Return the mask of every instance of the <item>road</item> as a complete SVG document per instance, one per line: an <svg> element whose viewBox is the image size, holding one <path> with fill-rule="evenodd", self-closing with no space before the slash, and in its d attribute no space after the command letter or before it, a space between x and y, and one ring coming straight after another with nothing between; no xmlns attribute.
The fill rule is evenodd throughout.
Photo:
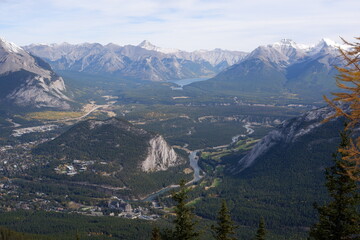
<svg viewBox="0 0 360 240"><path fill-rule="evenodd" d="M98 105L94 107L87 112L83 115L79 117L73 118L69 118L60 120L56 120L55 122L59 122L74 121L78 121L86 117L93 112L100 108L107 107L110 105Z"/></svg>

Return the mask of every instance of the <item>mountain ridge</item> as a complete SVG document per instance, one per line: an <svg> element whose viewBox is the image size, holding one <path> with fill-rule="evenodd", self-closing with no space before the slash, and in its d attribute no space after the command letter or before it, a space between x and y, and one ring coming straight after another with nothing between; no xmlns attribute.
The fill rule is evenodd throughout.
<svg viewBox="0 0 360 240"><path fill-rule="evenodd" d="M70 107L71 99L65 95L66 91L66 87L63 79L56 74L51 68L49 64L44 61L40 58L30 54L20 47L13 43L9 42L2 38L0 38L0 83L1 87L0 94L0 102L13 104L22 107L27 107L38 108L45 107L65 109L69 109Z"/></svg>
<svg viewBox="0 0 360 240"><path fill-rule="evenodd" d="M162 81L208 76L213 75L243 58L245 53L237 51L230 51L222 50L185 52L180 50L171 50L158 47L145 40L137 46L129 45L121 46L111 43L104 45L98 43L70 44L66 43L60 44L38 44L40 45L33 44L23 47L29 52L46 60L57 70L66 70L95 73L105 73L136 78L143 80Z"/></svg>
<svg viewBox="0 0 360 240"><path fill-rule="evenodd" d="M327 94L331 91L336 89L337 87L333 79L337 72L333 65L342 65L343 61L339 57L338 48L344 48L346 47L327 39L322 39L319 43L310 45L297 44L289 39L285 39L277 43L257 47L238 63L231 66L209 80L190 84L188 87L192 87L226 93L230 91L232 94L259 93L270 95L285 96L290 94L301 100L304 99L320 99L323 94Z"/></svg>

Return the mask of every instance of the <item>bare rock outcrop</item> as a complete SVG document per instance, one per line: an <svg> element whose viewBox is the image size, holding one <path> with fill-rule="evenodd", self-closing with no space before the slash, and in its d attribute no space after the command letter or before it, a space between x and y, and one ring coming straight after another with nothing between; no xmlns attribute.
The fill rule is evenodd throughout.
<svg viewBox="0 0 360 240"><path fill-rule="evenodd" d="M169 145L161 135L153 137L149 142L150 146L147 158L142 162L141 167L142 171L146 172L163 171L167 170L170 167L176 166L182 164L181 158L177 155L173 148Z"/></svg>
<svg viewBox="0 0 360 240"><path fill-rule="evenodd" d="M42 107L48 107L66 109L70 108L70 104L71 100L65 95L66 89L63 79L56 74L47 63L41 59L30 54L23 49L1 38L0 39L0 86L2 89L0 96L0 101L14 104L19 106L39 108Z"/></svg>

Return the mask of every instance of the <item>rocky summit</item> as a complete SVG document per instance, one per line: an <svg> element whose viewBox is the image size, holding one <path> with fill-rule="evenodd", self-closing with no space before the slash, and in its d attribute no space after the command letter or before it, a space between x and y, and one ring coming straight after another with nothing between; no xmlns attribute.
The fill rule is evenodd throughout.
<svg viewBox="0 0 360 240"><path fill-rule="evenodd" d="M66 89L63 79L56 74L47 63L41 59L30 54L23 49L1 38L0 39L0 103L8 103L23 107L39 108L44 107L64 109L70 108L71 100L65 95Z"/></svg>

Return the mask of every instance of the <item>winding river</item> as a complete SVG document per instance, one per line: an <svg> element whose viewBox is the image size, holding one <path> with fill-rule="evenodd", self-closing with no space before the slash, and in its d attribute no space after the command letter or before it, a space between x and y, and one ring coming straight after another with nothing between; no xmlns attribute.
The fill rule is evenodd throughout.
<svg viewBox="0 0 360 240"><path fill-rule="evenodd" d="M198 164L198 158L197 153L201 150L197 150L190 152L189 156L190 164L190 165L194 172L193 179L186 184L186 185L194 183L199 181L203 176L200 175L200 168ZM162 189L147 196L141 201L152 201L158 196L161 194L166 192L174 188L179 187L179 185L171 185Z"/></svg>
<svg viewBox="0 0 360 240"><path fill-rule="evenodd" d="M190 183L194 183L200 180L203 176L200 175L200 168L198 164L199 157L198 159L197 153L201 150L194 150L196 151L192 151L189 155L190 165L192 168L194 172L194 176L192 181L188 182Z"/></svg>
<svg viewBox="0 0 360 240"><path fill-rule="evenodd" d="M199 157L198 159L197 153L203 149L198 149L200 150L191 151L189 155L189 157L190 165L194 172L193 177L193 179L186 184L190 184L198 182L205 175L200 175L200 170L201 170L198 164ZM153 201L157 196L179 186L180 185L170 185L156 192L152 193L145 197L142 201ZM243 126L246 128L246 135L251 135L254 131L249 123L247 123ZM237 135L233 137L232 138L232 143L228 145L226 146L228 146L238 141L238 138L243 135Z"/></svg>

